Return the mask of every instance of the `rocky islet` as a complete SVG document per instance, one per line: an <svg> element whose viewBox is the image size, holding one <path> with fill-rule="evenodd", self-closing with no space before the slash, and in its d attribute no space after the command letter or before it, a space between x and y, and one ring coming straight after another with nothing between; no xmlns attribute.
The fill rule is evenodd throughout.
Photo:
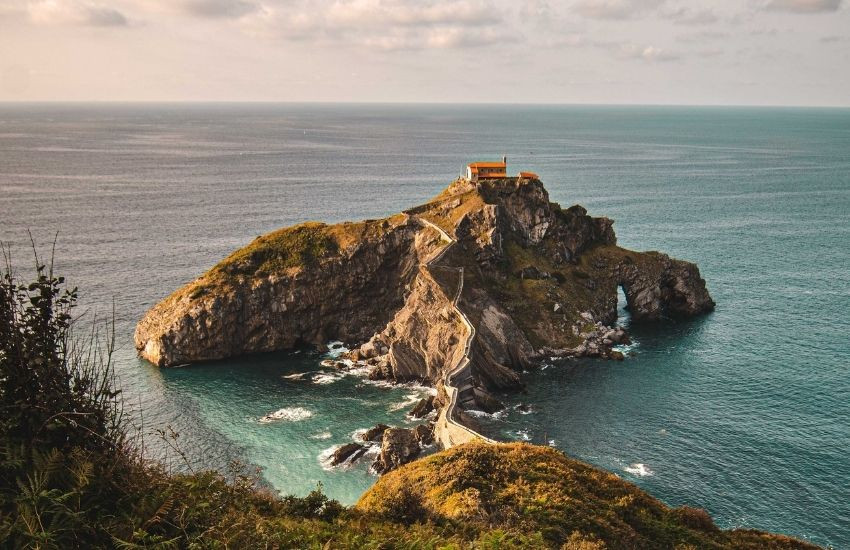
<svg viewBox="0 0 850 550"><path fill-rule="evenodd" d="M537 179L508 178L473 183L458 179L430 202L386 219L330 225L311 222L259 237L151 309L138 324L134 341L141 356L162 367L249 353L287 349L303 343L321 346L333 339L353 346L346 359L369 368L369 378L395 382L420 381L438 388L437 397L414 408L416 418L446 407L445 376L464 358L469 358L457 399L459 408L495 411L502 406L492 393L522 388L520 373L544 357L584 356L622 359L615 346L629 342L628 333L615 325L618 287L623 288L633 320L696 315L713 310L714 304L696 265L656 252L633 252L617 246L612 219L589 216L582 206L563 207L550 201L543 184ZM376 470L387 471L415 457L421 448L415 429L391 428L384 431Z"/></svg>

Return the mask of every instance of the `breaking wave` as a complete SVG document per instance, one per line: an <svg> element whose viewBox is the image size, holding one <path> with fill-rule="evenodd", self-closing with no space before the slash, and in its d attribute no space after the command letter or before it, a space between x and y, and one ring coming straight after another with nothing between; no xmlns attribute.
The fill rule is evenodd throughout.
<svg viewBox="0 0 850 550"><path fill-rule="evenodd" d="M405 395L405 401L392 404L389 408L389 411L393 412L407 408L412 406L418 403L421 398L419 393L412 393Z"/></svg>
<svg viewBox="0 0 850 550"><path fill-rule="evenodd" d="M324 385L331 384L343 378L345 374L339 373L320 373L312 376L312 382L315 384Z"/></svg>
<svg viewBox="0 0 850 550"><path fill-rule="evenodd" d="M641 477L645 477L654 475L654 473L649 467L642 463L634 463L624 468L624 471L637 476Z"/></svg>
<svg viewBox="0 0 850 550"><path fill-rule="evenodd" d="M276 421L291 421L291 422L304 420L313 416L312 412L302 407L287 407L267 414L259 419L259 423L268 423Z"/></svg>

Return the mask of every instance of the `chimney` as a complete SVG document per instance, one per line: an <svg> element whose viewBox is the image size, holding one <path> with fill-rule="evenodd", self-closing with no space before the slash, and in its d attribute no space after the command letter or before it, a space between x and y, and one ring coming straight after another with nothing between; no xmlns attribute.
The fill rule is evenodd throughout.
<svg viewBox="0 0 850 550"><path fill-rule="evenodd" d="M507 159L506 155L503 155L502 160L502 161L506 166L507 164Z"/></svg>

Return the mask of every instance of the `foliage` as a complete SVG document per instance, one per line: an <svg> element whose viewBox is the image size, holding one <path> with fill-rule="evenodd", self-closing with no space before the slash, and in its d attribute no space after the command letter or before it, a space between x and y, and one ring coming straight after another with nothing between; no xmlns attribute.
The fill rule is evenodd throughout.
<svg viewBox="0 0 850 550"><path fill-rule="evenodd" d="M723 531L716 528L706 512L691 508L671 509L633 485L610 473L571 459L554 449L521 443L490 445L482 443L470 443L418 460L384 476L362 496L356 507L359 511L383 518L395 518L399 502L415 502L422 511L421 517L438 525L462 526L467 530L484 532L497 528L506 533L536 534L547 546L589 550L643 548L675 548L690 545L696 548L814 548L790 538L753 531Z"/></svg>
<svg viewBox="0 0 850 550"><path fill-rule="evenodd" d="M99 522L110 522L123 497L113 486L113 482L128 475L130 465L118 392L112 385L112 338L110 326L95 322L85 338L74 338L71 312L77 300L77 288L67 289L63 278L54 276L52 266L44 265L35 254L35 277L30 283L22 283L13 276L9 252L4 248L5 267L0 285L0 467L0 534L13 546L31 547L78 546L81 539L98 540Z"/></svg>

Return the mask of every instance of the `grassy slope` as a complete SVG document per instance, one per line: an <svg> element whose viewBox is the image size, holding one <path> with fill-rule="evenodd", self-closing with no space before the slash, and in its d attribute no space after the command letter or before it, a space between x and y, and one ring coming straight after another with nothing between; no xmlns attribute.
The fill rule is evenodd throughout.
<svg viewBox="0 0 850 550"><path fill-rule="evenodd" d="M192 301L211 294L225 292L241 280L274 275L283 276L292 275L304 267L314 265L323 259L332 257L366 240L374 240L404 221L404 215L400 214L385 219L348 222L331 225L318 222L306 222L274 231L256 238L250 243L232 253L197 279L172 293L164 302L168 307L188 296Z"/></svg>
<svg viewBox="0 0 850 550"><path fill-rule="evenodd" d="M451 525L471 536L497 527L507 533L523 533L536 539L540 547L595 548L682 548L777 548L815 548L807 544L782 536L743 530L721 531L704 511L690 508L671 509L633 485L610 473L568 458L554 449L520 443L491 445L477 443L457 447L414 462L384 476L362 496L356 507L358 511L397 521L413 518L426 518L437 525Z"/></svg>

